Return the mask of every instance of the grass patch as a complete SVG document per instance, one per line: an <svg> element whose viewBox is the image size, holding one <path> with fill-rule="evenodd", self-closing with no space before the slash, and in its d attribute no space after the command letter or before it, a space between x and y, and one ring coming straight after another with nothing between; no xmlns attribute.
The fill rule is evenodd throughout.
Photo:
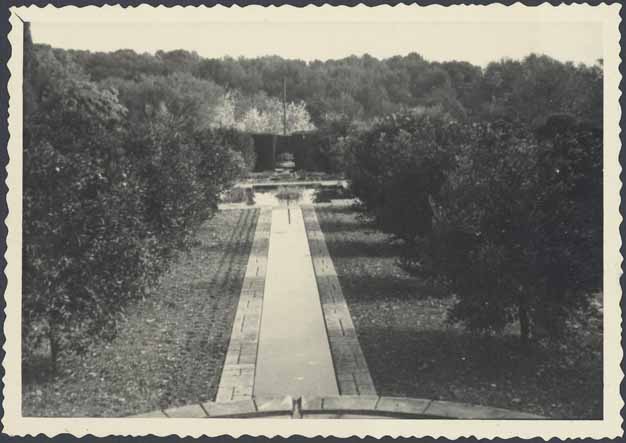
<svg viewBox="0 0 626 443"><path fill-rule="evenodd" d="M124 416L201 401L214 400L227 348L258 215L258 209L222 211L204 225L198 234L196 245L173 265L153 290L150 298L129 308L120 323L118 336L109 343L94 343L87 354L70 356L63 363L57 376L33 378L23 385L23 416Z"/></svg>
<svg viewBox="0 0 626 443"><path fill-rule="evenodd" d="M402 269L397 261L400 246L359 218L357 214L344 208L320 207L316 211L357 330L360 341L379 395L419 397L462 402L513 409L556 418L602 419L602 313L599 304L588 326L574 323L567 338L559 343L537 343L529 353L519 350L519 340L513 329L497 337L476 337L446 322L446 311L454 300L448 294L425 284Z"/></svg>

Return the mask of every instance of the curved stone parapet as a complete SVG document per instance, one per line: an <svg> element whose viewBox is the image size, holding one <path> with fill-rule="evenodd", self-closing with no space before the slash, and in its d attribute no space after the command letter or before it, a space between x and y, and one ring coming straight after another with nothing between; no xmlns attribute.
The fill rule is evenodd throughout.
<svg viewBox="0 0 626 443"><path fill-rule="evenodd" d="M286 397L259 397L236 401L220 402L209 402L194 404L132 416L134 418L248 418L333 419L383 418L394 419L472 419L495 420L537 420L546 418L538 415L499 408L445 401L413 398L376 396L347 396L296 398Z"/></svg>

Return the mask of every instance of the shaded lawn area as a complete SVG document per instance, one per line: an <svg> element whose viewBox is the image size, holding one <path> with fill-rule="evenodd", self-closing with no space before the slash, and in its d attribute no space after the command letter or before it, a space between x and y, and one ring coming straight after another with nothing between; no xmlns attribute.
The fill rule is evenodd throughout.
<svg viewBox="0 0 626 443"><path fill-rule="evenodd" d="M201 401L213 400L216 394L258 216L258 209L222 211L205 223L198 234L195 246L180 257L162 277L149 298L130 307L120 325L117 337L109 343L94 343L87 354L65 358L57 376L41 381L41 377L30 377L26 373L23 391L23 416L123 416Z"/></svg>
<svg viewBox="0 0 626 443"><path fill-rule="evenodd" d="M399 246L388 236L376 230L349 208L317 207L316 211L341 283L356 329L379 395L418 397L462 402L513 409L555 418L602 419L602 314L599 306L587 328L574 322L572 331L562 343L536 344L530 353L520 351L518 337L514 328L497 337L476 337L445 321L447 309L453 301L452 297L408 274L398 264Z"/></svg>

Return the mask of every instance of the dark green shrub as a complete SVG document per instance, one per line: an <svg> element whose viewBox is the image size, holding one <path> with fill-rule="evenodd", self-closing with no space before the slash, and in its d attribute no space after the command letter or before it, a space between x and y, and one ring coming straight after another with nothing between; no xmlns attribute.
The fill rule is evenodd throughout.
<svg viewBox="0 0 626 443"><path fill-rule="evenodd" d="M26 73L26 89L32 88L31 97L36 97L25 110L23 220L23 347L25 357L46 337L54 362L71 331L79 333L99 331L111 322L120 302L129 297L142 285L143 270L140 265L150 253L144 250L141 240L142 222L141 217L143 188L132 165L117 163L115 156L123 144L123 134L118 130L125 116L125 108L119 104L114 94L101 90L85 79L73 64L57 60L51 50L45 48L31 55L30 71Z"/></svg>
<svg viewBox="0 0 626 443"><path fill-rule="evenodd" d="M53 365L64 351L82 350L94 337L112 337L119 314L130 300L142 296L178 251L188 246L194 232L217 208L218 195L246 171L246 146L238 141L245 138L208 129L188 115L173 114L166 107L148 115L140 105L129 109L120 102L115 91L103 89L87 79L65 52L60 60L50 48L40 47L26 54L24 136L22 345L24 362L43 348L48 348ZM128 87L125 100L136 100L143 89ZM178 88L161 92L174 101ZM185 95L179 102L193 105L193 96Z"/></svg>
<svg viewBox="0 0 626 443"><path fill-rule="evenodd" d="M454 152L461 135L458 125L442 114L426 111L413 111L388 117L378 122L370 129L363 132L351 141L349 154L350 158L347 173L353 192L361 201L368 212L385 232L389 232L410 243L430 232L432 220L432 213L429 198L438 191L444 181L444 173L454 166Z"/></svg>
<svg viewBox="0 0 626 443"><path fill-rule="evenodd" d="M346 168L346 157L349 144L350 135L357 131L351 121L345 118L330 120L326 121L319 127L318 131L319 137L316 145L325 166L324 172L334 173L343 172Z"/></svg>
<svg viewBox="0 0 626 443"><path fill-rule="evenodd" d="M533 131L520 122L504 121L456 124L439 113L420 112L387 117L350 141L348 177L355 194L380 228L404 240L405 262L413 270L448 285L457 298L450 312L450 321L463 323L470 330L486 333L500 332L509 324L518 323L523 342L544 331L555 337L564 330L572 311L585 309L591 293L602 288L602 132L565 115L554 115Z"/></svg>
<svg viewBox="0 0 626 443"><path fill-rule="evenodd" d="M526 342L533 334L533 330L544 330L554 336L563 331L571 310L584 308L591 292L601 288L602 264L602 140L600 132L591 131L573 122L542 129L540 138L519 124L501 123L474 125L467 132L467 141L460 146L456 168L448 174L448 178L440 193L435 196L435 222L432 234L420 244L423 265L447 279L459 299L451 312L451 319L463 323L473 330L496 333L512 322L519 322L521 338Z"/></svg>
<svg viewBox="0 0 626 443"><path fill-rule="evenodd" d="M253 138L248 134L234 129L222 128L215 131L222 139L225 147L239 153L243 160L245 167L245 172L247 173L253 171L256 166L256 155Z"/></svg>

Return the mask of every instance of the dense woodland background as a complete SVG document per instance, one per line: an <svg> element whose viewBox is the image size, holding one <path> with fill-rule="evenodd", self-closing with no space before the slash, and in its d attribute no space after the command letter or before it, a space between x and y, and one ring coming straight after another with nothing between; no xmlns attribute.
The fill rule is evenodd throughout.
<svg viewBox="0 0 626 443"><path fill-rule="evenodd" d="M416 106L439 106L456 118L491 118L504 115L527 122L536 123L552 113L565 112L598 125L602 120L602 71L601 60L594 66L576 65L572 63L563 63L546 56L532 55L522 60L507 60L495 61L484 68L465 62L429 62L416 53L379 60L368 55L335 60L307 62L272 56L249 59L224 58L220 59L202 58L197 53L183 50L138 54L131 50L123 50L107 53L54 49L57 58L74 60L91 80L105 87L117 87L123 100L128 104L125 92L145 88L146 82L174 82L181 91L203 97L210 109L204 119L210 118L210 111L227 109L222 102L227 96L233 103L237 123L253 108L260 113L274 111L274 106L283 93L283 78L287 83L288 101L294 106L303 104L312 124L319 128L332 120L343 119L367 122L374 118ZM295 122L287 126L293 132L310 128L306 123ZM230 124L229 118L216 117L215 124ZM278 125L278 132L282 132L282 125Z"/></svg>
<svg viewBox="0 0 626 443"><path fill-rule="evenodd" d="M216 211L219 194L256 167L253 134L282 134L282 98L284 81L287 86L287 133L305 139L320 169L347 175L362 203L361 209L383 230L392 233L407 246L401 261L417 274L449 286L459 299L449 317L475 331L494 333L511 323L519 324L524 342L546 329L554 337L564 330L571 309L583 309L592 293L601 289L602 257L602 61L593 66L564 63L543 55L531 55L522 60L499 60L481 68L465 62L429 62L416 53L379 60L367 55L336 60L305 62L272 56L249 59L210 59L185 50L140 55L130 50L97 53L33 45L27 28L25 44L24 222L23 329L25 362L42 349L48 349L53 365L63 353L83 350L94 337L111 337L118 317L129 301L141 299L178 251L185 249L199 225Z"/></svg>

